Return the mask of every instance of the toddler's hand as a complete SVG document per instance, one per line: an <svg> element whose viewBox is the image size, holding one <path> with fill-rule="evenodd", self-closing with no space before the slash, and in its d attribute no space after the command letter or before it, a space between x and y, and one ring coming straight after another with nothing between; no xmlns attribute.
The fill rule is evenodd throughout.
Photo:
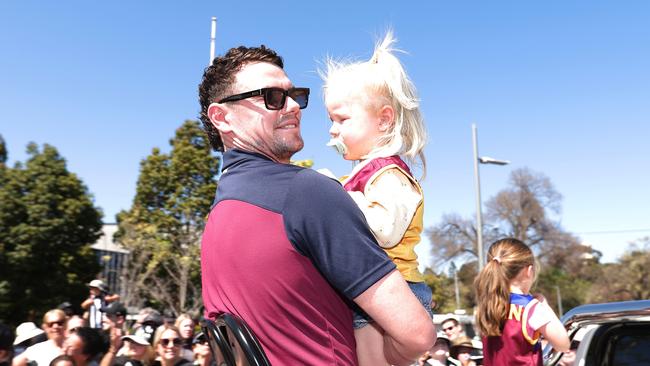
<svg viewBox="0 0 650 366"><path fill-rule="evenodd" d="M326 168L316 169L317 172L326 176L332 179L337 180L338 180L335 176L329 169Z"/></svg>

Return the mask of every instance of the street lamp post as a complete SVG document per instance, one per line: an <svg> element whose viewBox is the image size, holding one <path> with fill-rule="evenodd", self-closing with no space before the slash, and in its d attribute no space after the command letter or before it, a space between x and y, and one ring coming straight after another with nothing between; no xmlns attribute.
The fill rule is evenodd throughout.
<svg viewBox="0 0 650 366"><path fill-rule="evenodd" d="M477 128L475 124L472 124L472 128L474 168L475 183L476 201L477 210L476 214L477 230L477 241L478 263L478 271L480 272L484 265L484 257L482 231L483 226L482 223L482 211L480 185L479 164L485 164L506 165L511 162L504 160L500 160L485 156L486 157L479 157L477 137Z"/></svg>
<svg viewBox="0 0 650 366"><path fill-rule="evenodd" d="M211 66L213 61L215 57L215 48L216 30L216 26L217 18L213 16L211 19L211 27L210 48L210 58L208 66Z"/></svg>

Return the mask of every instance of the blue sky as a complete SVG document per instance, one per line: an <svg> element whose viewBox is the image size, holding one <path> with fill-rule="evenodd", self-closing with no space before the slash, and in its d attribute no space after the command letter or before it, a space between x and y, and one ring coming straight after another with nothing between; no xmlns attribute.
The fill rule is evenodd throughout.
<svg viewBox="0 0 650 366"><path fill-rule="evenodd" d="M124 1L98 2L84 1L42 2L24 0L0 2L0 132L8 144L10 162L25 159L25 145L30 141L53 144L68 161L68 169L80 176L105 214L105 222L113 222L115 213L131 205L140 162L156 146L168 151L168 141L182 121L198 117L197 86L209 56L210 17L217 16L217 54L234 46L267 44L285 57L286 70L295 85L312 87L312 101L303 114L302 126L306 147L295 158L315 160L316 168L327 167L340 176L351 169L351 163L340 160L327 146L329 121L322 103L321 82L315 70L326 56L368 59L376 39L391 25L405 54L400 57L419 91L430 137L426 152L428 169L424 187L426 198L426 226L437 224L444 213L456 212L468 218L476 212L473 182L471 123L478 125L480 154L512 161L511 166L481 166L481 186L484 201L506 186L511 169L526 167L549 177L563 197L562 225L605 254L604 261L614 261L626 248L629 241L650 235L650 32L650 1L502 1L480 2L458 1L387 2L330 1L326 2L248 1L220 2ZM420 250L424 264L430 262L426 242Z"/></svg>

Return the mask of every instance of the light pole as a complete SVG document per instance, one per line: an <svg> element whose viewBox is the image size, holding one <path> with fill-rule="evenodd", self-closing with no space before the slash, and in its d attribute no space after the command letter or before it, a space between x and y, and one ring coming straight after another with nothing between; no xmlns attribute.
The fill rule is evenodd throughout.
<svg viewBox="0 0 650 366"><path fill-rule="evenodd" d="M210 58L208 66L212 65L212 62L215 57L215 48L216 30L216 26L217 18L213 16L211 19L211 27L210 48Z"/></svg>
<svg viewBox="0 0 650 366"><path fill-rule="evenodd" d="M556 293L558 306L559 316L561 317L563 314L562 298L561 297L560 287L556 285L555 287L556 289Z"/></svg>
<svg viewBox="0 0 650 366"><path fill-rule="evenodd" d="M496 159L489 157L479 157L477 137L477 128L475 124L472 124L473 152L475 183L476 199L477 213L476 211L477 231L477 241L478 263L478 271L480 272L484 265L484 255L482 237L482 211L480 187L479 163L484 164L506 165L510 163L509 161Z"/></svg>

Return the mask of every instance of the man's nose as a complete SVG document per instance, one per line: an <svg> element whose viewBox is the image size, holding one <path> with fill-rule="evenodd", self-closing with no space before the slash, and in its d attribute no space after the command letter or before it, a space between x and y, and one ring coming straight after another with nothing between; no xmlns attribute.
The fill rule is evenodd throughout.
<svg viewBox="0 0 650 366"><path fill-rule="evenodd" d="M287 95L285 103L287 105L285 106L288 113L294 113L300 110L300 106L299 105L292 97L288 96Z"/></svg>

